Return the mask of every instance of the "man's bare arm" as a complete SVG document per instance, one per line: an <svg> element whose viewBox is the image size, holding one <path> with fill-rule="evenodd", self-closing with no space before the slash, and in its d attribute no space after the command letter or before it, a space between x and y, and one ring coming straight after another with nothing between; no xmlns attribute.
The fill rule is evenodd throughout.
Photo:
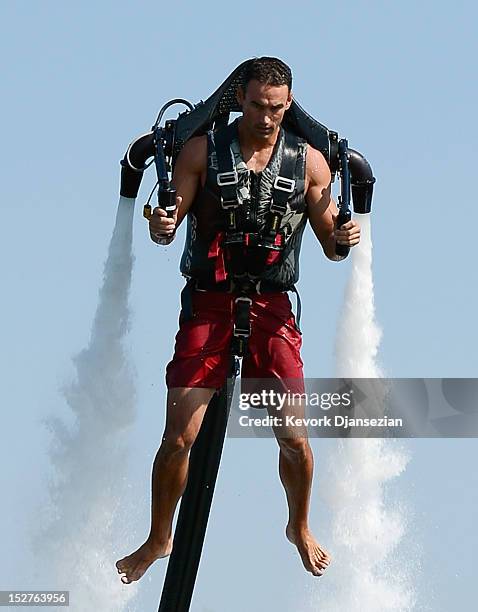
<svg viewBox="0 0 478 612"><path fill-rule="evenodd" d="M166 212L158 207L154 209L150 221L150 233L152 240L161 244L169 244L174 238L176 230L186 215L192 204L201 181L201 177L205 173L207 161L207 143L206 136L192 138L184 145L176 161L172 182L177 191L176 210L172 218L166 217Z"/></svg>
<svg viewBox="0 0 478 612"><path fill-rule="evenodd" d="M310 146L308 146L306 162L306 172L308 180L308 187L306 195L306 201L308 206L309 220L312 228L316 236L321 244L325 255L332 260L338 259L335 253L335 246L336 242L334 233L335 227L335 218L338 213L336 204L331 194L331 175L329 167L325 159L321 153Z"/></svg>
<svg viewBox="0 0 478 612"><path fill-rule="evenodd" d="M177 195L181 197L181 203L178 209L176 227L178 227L187 213L195 197L201 182L201 177L205 173L207 162L207 137L205 136L191 138L183 147L176 161L172 182L177 191Z"/></svg>
<svg viewBox="0 0 478 612"><path fill-rule="evenodd" d="M331 194L331 175L329 167L323 155L317 150L309 146L307 154L306 172L308 181L308 186L306 196L311 226L322 246L324 253L330 260L339 261L345 257L336 255L335 248L337 243L353 246L360 241L360 228L357 222L352 220L345 224L340 229L336 229L336 219L338 215L337 206Z"/></svg>

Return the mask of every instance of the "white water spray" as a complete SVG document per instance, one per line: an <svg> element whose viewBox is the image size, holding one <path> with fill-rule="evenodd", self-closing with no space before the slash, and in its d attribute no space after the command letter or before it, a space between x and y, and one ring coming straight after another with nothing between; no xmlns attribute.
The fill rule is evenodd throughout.
<svg viewBox="0 0 478 612"><path fill-rule="evenodd" d="M133 265L132 244L132 227L134 201L121 197L104 270L104 278L88 347L74 357L77 378L62 391L75 422L70 429L61 418L51 418L46 422L52 433L51 462L55 478L50 486L50 507L42 512L45 516L34 539L35 552L38 556L40 572L45 574L45 586L70 591L70 611L75 612L97 611L118 612L135 593L135 585L121 588L114 564L130 541L129 529L133 518L130 508L119 507L120 500L133 497L124 493L127 479L126 466L125 434L135 418L135 392L133 376L123 344L129 325L128 299Z"/></svg>
<svg viewBox="0 0 478 612"><path fill-rule="evenodd" d="M411 585L410 564L398 548L406 529L406 517L403 510L386 502L385 496L387 483L396 478L405 470L409 457L401 445L391 439L340 439L330 459L328 471L322 485L323 495L332 511L332 536L329 546L334 561L327 573L328 587L332 592L324 597L320 588L313 609L329 612L407 612L413 609L413 590ZM381 378L383 374L376 362L381 332L375 321L373 297L371 229L369 215L362 215L360 219L362 242L351 251L352 268L336 338L336 377Z"/></svg>

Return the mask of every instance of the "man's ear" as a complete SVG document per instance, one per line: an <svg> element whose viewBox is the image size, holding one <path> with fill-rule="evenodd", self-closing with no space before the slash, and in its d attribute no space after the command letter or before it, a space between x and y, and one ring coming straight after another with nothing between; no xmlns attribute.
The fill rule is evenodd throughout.
<svg viewBox="0 0 478 612"><path fill-rule="evenodd" d="M237 88L236 93L236 97L238 104L242 107L244 101L245 93L242 85L239 85Z"/></svg>
<svg viewBox="0 0 478 612"><path fill-rule="evenodd" d="M286 110L288 110L289 109L291 105L293 100L293 96L292 91L289 91L288 98L286 102Z"/></svg>

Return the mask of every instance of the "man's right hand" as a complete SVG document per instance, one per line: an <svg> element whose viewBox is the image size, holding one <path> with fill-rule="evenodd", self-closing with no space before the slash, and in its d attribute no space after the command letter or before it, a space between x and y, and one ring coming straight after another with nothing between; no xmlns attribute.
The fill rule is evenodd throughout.
<svg viewBox="0 0 478 612"><path fill-rule="evenodd" d="M173 217L168 217L166 211L158 207L154 208L151 216L149 222L150 237L155 242L163 242L168 239L172 240L176 230L177 212L182 200L181 196L176 196L176 208Z"/></svg>

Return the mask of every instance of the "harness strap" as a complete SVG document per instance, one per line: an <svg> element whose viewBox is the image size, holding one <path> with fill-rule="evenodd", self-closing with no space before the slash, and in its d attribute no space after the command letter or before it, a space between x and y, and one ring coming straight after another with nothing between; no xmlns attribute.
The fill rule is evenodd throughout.
<svg viewBox="0 0 478 612"><path fill-rule="evenodd" d="M231 142L237 136L237 124L234 122L225 128L214 132L214 142L217 158L218 169L217 178L217 183L220 189L221 195L221 206L226 211L227 225L227 230L231 231L235 229L237 224L236 211L239 205L237 194L238 177L233 154L230 147Z"/></svg>
<svg viewBox="0 0 478 612"><path fill-rule="evenodd" d="M270 210L272 214L266 229L269 238L274 239L280 228L280 223L287 209L287 203L295 189L296 182L294 178L298 152L298 138L291 132L285 131L284 143L280 171L274 182Z"/></svg>
<svg viewBox="0 0 478 612"><path fill-rule="evenodd" d="M235 298L235 315L233 329L233 334L230 348L231 354L240 357L244 357L249 351L248 342L251 334L250 311L252 300L249 296L244 294L244 293Z"/></svg>

